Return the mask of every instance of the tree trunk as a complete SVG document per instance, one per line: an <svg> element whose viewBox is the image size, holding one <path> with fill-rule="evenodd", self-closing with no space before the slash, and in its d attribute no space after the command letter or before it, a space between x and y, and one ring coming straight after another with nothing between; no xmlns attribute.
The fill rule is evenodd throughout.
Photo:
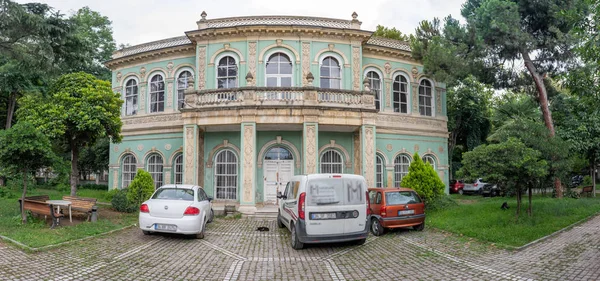
<svg viewBox="0 0 600 281"><path fill-rule="evenodd" d="M550 137L555 137L555 132L551 113L549 108L549 104L547 95L547 91L542 78L538 72L529 55L528 51L522 51L521 54L525 65L533 79L535 84L538 91L538 98L543 116L544 122L550 133ZM554 182L557 198L563 198L562 190L562 186L561 182L559 178L555 178Z"/></svg>
<svg viewBox="0 0 600 281"><path fill-rule="evenodd" d="M530 185L528 192L528 199L529 203L527 212L529 217L533 216L532 215L532 188Z"/></svg>
<svg viewBox="0 0 600 281"><path fill-rule="evenodd" d="M592 192L592 196L595 197L596 197L596 170L595 157L593 157L592 160L592 172L591 170L592 184L593 187Z"/></svg>
<svg viewBox="0 0 600 281"><path fill-rule="evenodd" d="M521 206L521 193L520 188L517 188L517 201L516 216L516 220L518 220L520 214Z"/></svg>
<svg viewBox="0 0 600 281"><path fill-rule="evenodd" d="M21 212L22 222L24 225L27 221L27 216L24 211L24 201L26 196L27 186L27 171L25 170L23 170L23 185L24 183L23 190L21 200Z"/></svg>
<svg viewBox="0 0 600 281"><path fill-rule="evenodd" d="M12 126L12 121L14 114L15 108L16 106L17 94L18 93L14 92L9 95L7 113L7 117L5 125L5 129L10 129Z"/></svg>
<svg viewBox="0 0 600 281"><path fill-rule="evenodd" d="M72 155L71 164L71 168L70 185L71 189L70 196L76 196L78 179L79 178L78 167L77 168L78 159L79 149L72 141L70 145L71 147L71 157Z"/></svg>

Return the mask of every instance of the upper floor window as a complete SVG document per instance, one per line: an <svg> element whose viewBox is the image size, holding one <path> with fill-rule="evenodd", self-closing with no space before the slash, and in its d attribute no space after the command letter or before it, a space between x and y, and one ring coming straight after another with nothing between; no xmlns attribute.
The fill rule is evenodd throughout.
<svg viewBox="0 0 600 281"><path fill-rule="evenodd" d="M162 75L156 74L151 78L149 95L150 94L150 113L159 112L163 112L164 110L165 93L164 89L165 89L164 79Z"/></svg>
<svg viewBox="0 0 600 281"><path fill-rule="evenodd" d="M134 79L130 79L126 82L125 91L125 115L127 116L134 115L137 113L138 105L138 88L137 81Z"/></svg>
<svg viewBox="0 0 600 281"><path fill-rule="evenodd" d="M368 80L371 91L375 96L375 105L377 110L380 110L381 106L381 81L380 77L378 73L374 71L371 71L367 72L366 76Z"/></svg>
<svg viewBox="0 0 600 281"><path fill-rule="evenodd" d="M404 113L408 113L408 82L406 78L402 75L397 75L394 80L393 85L393 106L394 112Z"/></svg>
<svg viewBox="0 0 600 281"><path fill-rule="evenodd" d="M423 162L428 163L435 169L436 169L435 162L435 160L433 156L431 155L424 155L422 158Z"/></svg>
<svg viewBox="0 0 600 281"><path fill-rule="evenodd" d="M341 68L339 63L337 59L333 57L329 56L324 58L321 64L320 71L320 87L322 88L341 89Z"/></svg>
<svg viewBox="0 0 600 281"><path fill-rule="evenodd" d="M292 71L293 73L292 63L289 57L283 53L279 52L270 56L266 64L266 87L292 87Z"/></svg>
<svg viewBox="0 0 600 281"><path fill-rule="evenodd" d="M177 94L178 92L177 101L178 109L181 109L183 106L185 97L184 96L184 92L188 87L188 85L189 81L193 80L193 76L191 72L186 70L181 72L178 76L177 81Z"/></svg>
<svg viewBox="0 0 600 281"><path fill-rule="evenodd" d="M217 88L233 88L238 87L237 79L238 73L238 67L234 58L230 56L225 56L219 60L217 68Z"/></svg>
<svg viewBox="0 0 600 281"><path fill-rule="evenodd" d="M419 110L421 115L430 116L432 116L432 86L430 81L426 80L422 80L420 83L419 88Z"/></svg>

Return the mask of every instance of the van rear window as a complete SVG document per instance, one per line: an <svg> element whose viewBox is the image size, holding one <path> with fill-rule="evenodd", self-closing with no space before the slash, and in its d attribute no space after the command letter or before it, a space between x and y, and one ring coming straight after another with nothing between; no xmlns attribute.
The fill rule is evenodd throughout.
<svg viewBox="0 0 600 281"><path fill-rule="evenodd" d="M415 192L409 191L396 191L394 192L385 192L386 204L387 205L394 205L409 204L420 203L421 201L417 194Z"/></svg>
<svg viewBox="0 0 600 281"><path fill-rule="evenodd" d="M328 179L315 179L308 182L307 195L307 205L311 206L328 205L349 205L364 204L366 195L365 190L365 186L363 182L359 180L354 180L330 178Z"/></svg>

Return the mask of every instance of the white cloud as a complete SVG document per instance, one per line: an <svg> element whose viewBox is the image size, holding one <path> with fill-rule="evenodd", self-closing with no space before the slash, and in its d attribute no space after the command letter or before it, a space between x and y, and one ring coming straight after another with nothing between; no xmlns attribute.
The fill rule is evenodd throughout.
<svg viewBox="0 0 600 281"><path fill-rule="evenodd" d="M351 19L352 12L356 11L359 15L358 19L363 22L362 29L373 31L378 24L390 27L395 27L404 33L412 33L420 21L433 19L434 17L443 18L451 13L455 17L459 17L461 5L465 0L357 0L299 0L294 1L272 0L178 0L169 1L148 0L34 0L46 3L63 13L67 14L82 7L87 6L107 17L113 22L114 37L118 44L127 43L133 45L183 35L185 31L196 29L196 21L200 19L201 12L206 11L209 19L213 18L256 15L285 15L314 16L345 19ZM16 0L21 3L32 2L33 0Z"/></svg>

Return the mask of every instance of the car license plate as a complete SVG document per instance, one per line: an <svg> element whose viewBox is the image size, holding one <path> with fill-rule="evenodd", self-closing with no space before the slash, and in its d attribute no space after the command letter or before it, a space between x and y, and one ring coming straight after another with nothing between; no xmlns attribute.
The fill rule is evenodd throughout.
<svg viewBox="0 0 600 281"><path fill-rule="evenodd" d="M315 220L332 219L336 219L336 213L314 213L311 215L311 219Z"/></svg>
<svg viewBox="0 0 600 281"><path fill-rule="evenodd" d="M398 212L398 215L410 215L414 214L414 210L402 210Z"/></svg>
<svg viewBox="0 0 600 281"><path fill-rule="evenodd" d="M177 227L176 225L160 224L155 224L155 229L158 230L175 231L176 231Z"/></svg>

